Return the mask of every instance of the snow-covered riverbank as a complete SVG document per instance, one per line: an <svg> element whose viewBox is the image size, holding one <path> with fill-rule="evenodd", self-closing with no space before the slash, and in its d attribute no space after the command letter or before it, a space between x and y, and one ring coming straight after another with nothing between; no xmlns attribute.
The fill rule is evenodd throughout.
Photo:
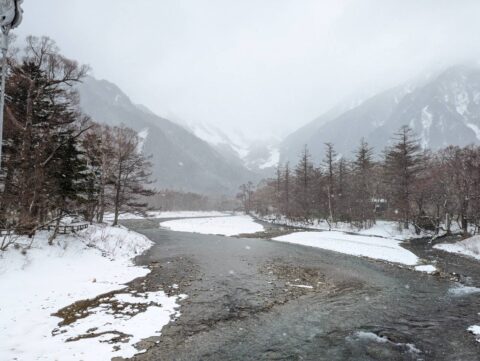
<svg viewBox="0 0 480 361"><path fill-rule="evenodd" d="M324 220L313 220L309 222L291 220L285 217L265 216L267 217L257 217L263 221L274 224L292 227L304 228L313 230L328 231L349 232L367 236L374 236L399 240L406 240L426 236L425 234L417 235L413 226L407 229L401 228L398 222L377 220L376 223L369 228L363 229L358 228L349 223L339 222L330 224Z"/></svg>
<svg viewBox="0 0 480 361"><path fill-rule="evenodd" d="M188 218L211 217L220 217L231 216L232 214L231 212L209 211L149 211L144 214L124 213L120 214L119 217L120 220L129 220L152 219L161 218L165 219L174 218ZM106 221L111 223L114 219L114 213L106 213L104 219Z"/></svg>
<svg viewBox="0 0 480 361"><path fill-rule="evenodd" d="M149 272L147 268L133 266L132 259L149 249L152 244L146 237L123 228L95 225L75 236L59 236L52 247L47 244L48 232L40 232L35 238L31 248L25 252L21 251L31 240L19 239L20 248L11 248L0 254L0 337L0 360L108 360L115 356L130 357L139 352L132 346L143 338L156 335L171 318L178 315L177 297L169 297L163 292L145 294L122 292L128 282L136 278L146 276ZM95 308L88 310L88 314L78 314L74 323L58 327L62 319L51 315L80 300L88 300L113 291L120 291L116 294L108 296ZM119 314L112 312L112 301L122 308L132 311ZM120 342L113 339L123 334ZM144 312L137 312L142 307Z"/></svg>
<svg viewBox="0 0 480 361"><path fill-rule="evenodd" d="M444 243L435 245L434 248L447 252L453 253L468 257L474 258L480 261L480 236L476 236L472 237L459 242L453 243Z"/></svg>
<svg viewBox="0 0 480 361"><path fill-rule="evenodd" d="M323 232L305 232L295 233L273 239L276 241L284 242L319 248L341 253L375 259L412 266L417 265L419 261L418 256L400 246L400 241L394 239L350 234L333 231L327 231Z"/></svg>
<svg viewBox="0 0 480 361"><path fill-rule="evenodd" d="M198 218L176 220L163 222L159 225L162 227L174 231L207 234L230 236L236 236L242 234L250 234L264 231L264 227L255 221L251 216L243 215L234 215L236 216L222 217Z"/></svg>

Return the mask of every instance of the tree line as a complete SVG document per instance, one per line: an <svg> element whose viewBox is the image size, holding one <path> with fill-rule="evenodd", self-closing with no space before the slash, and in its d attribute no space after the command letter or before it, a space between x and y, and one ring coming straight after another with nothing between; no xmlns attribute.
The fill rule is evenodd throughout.
<svg viewBox="0 0 480 361"><path fill-rule="evenodd" d="M80 214L89 221L103 221L106 210L114 212L114 224L117 224L120 212L142 209L146 204L138 198L153 193L147 188L150 182L149 161L142 151L142 142L136 131L123 127L112 127L98 124L79 111L79 97L75 86L87 75L89 68L61 55L54 42L48 38L28 37L24 48L13 51L9 56L6 89L5 120L1 174L0 213L0 228L26 234L33 234L40 226L53 222L58 222L67 214Z"/></svg>
<svg viewBox="0 0 480 361"><path fill-rule="evenodd" d="M278 167L275 178L263 181L254 191L251 184L242 186L239 197L243 202L246 211L255 211L262 215L272 214L306 222L316 219L324 220L332 224L338 222L348 222L359 228L369 228L379 219L398 221L405 229L414 224L417 231L428 230L438 232L442 229L450 234L455 222L466 235L472 225L477 233L480 226L480 147L472 145L462 148L453 146L434 152L422 148L412 129L404 125L393 137L389 147L385 149L379 158L369 144L362 140L350 159L337 154L333 144L325 143L325 154L322 163L315 166L307 147L303 150L299 162L293 167L288 163Z"/></svg>

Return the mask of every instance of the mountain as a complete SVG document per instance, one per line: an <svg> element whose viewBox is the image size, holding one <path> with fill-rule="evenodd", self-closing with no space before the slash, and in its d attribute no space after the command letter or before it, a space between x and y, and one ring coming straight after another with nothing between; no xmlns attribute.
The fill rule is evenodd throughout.
<svg viewBox="0 0 480 361"><path fill-rule="evenodd" d="M179 125L156 115L146 107L133 104L127 95L115 85L105 80L97 80L89 76L79 87L81 109L95 121L113 126L125 125L137 131L145 138L144 147L145 154L152 154L153 174L157 187L211 194L234 194L238 189L239 185L249 180L257 180L258 176L244 167L240 161L233 162L229 157L223 155L206 142Z"/></svg>
<svg viewBox="0 0 480 361"><path fill-rule="evenodd" d="M307 144L315 160L320 161L323 157L324 143L329 142L333 143L337 152L349 157L358 145L362 136L379 153L389 144L392 137L403 125L408 125L414 130L424 148L435 150L451 145L463 146L480 143L480 68L473 66L454 66L426 80L419 81L415 84L411 83L385 91L366 100L359 105L342 112L335 110L328 113L289 136L281 145L281 161L296 161L304 145Z"/></svg>
<svg viewBox="0 0 480 361"><path fill-rule="evenodd" d="M221 154L227 157L233 162L239 162L245 167L251 171L264 177L268 177L272 176L279 162L280 155L278 147L281 140L274 137L266 140L253 140L248 138L240 130L222 130L212 124L195 122L189 123L181 120L175 117L176 121L194 134L208 143L213 147Z"/></svg>

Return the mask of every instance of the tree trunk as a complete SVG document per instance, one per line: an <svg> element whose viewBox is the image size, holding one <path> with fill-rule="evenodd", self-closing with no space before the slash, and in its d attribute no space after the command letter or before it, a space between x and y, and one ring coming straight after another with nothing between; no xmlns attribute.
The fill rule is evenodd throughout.
<svg viewBox="0 0 480 361"><path fill-rule="evenodd" d="M464 213L463 215L462 213L461 218L461 225L463 233L464 237L465 236L469 235L468 228L468 220Z"/></svg>
<svg viewBox="0 0 480 361"><path fill-rule="evenodd" d="M118 177L117 181L115 185L115 190L114 211L114 219L113 226L117 226L118 224L119 215L120 211L120 199L122 190L121 181L122 172L120 166L120 169L118 173Z"/></svg>

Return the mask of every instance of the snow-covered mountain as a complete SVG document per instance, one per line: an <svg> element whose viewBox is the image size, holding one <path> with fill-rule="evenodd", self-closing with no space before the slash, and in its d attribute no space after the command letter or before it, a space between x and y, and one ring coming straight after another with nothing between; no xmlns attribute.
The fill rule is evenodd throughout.
<svg viewBox="0 0 480 361"><path fill-rule="evenodd" d="M280 153L279 149L280 139L273 137L267 140L250 139L237 129L226 130L222 130L215 126L207 123L193 122L188 123L176 118L178 123L198 137L211 145L219 152L233 161L240 161L245 167L254 172L267 176L272 175L280 160Z"/></svg>
<svg viewBox="0 0 480 361"><path fill-rule="evenodd" d="M79 86L81 110L98 122L116 126L123 124L138 131L144 141L143 148L146 153L153 155L153 177L156 181L157 187L211 194L234 194L240 185L249 180L258 180L259 176L244 167L241 161L235 161L228 156L220 152L209 144L181 126L169 120L160 117L144 106L133 104L127 95L114 84L104 80L99 80L89 77Z"/></svg>
<svg viewBox="0 0 480 361"><path fill-rule="evenodd" d="M473 66L454 66L430 78L400 86L383 92L372 97L351 109L339 107L317 119L288 137L281 143L281 160L296 162L303 147L307 144L315 160L320 161L323 157L326 142L334 143L337 152L349 157L363 136L379 154L389 143L393 135L404 125L410 126L418 137L423 147L435 150L450 145L463 146L474 143L480 143L480 68Z"/></svg>

